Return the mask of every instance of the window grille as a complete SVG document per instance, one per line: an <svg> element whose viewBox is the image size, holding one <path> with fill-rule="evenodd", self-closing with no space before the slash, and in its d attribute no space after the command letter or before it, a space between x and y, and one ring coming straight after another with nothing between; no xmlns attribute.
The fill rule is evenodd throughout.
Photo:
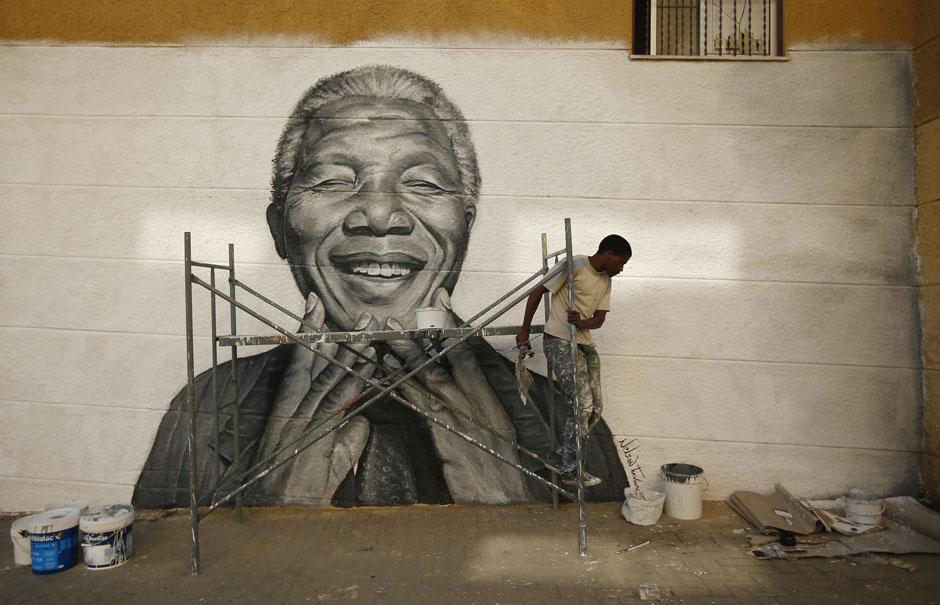
<svg viewBox="0 0 940 605"><path fill-rule="evenodd" d="M637 55L676 56L745 57L782 56L781 6L783 0L634 0L634 34L633 53Z"/></svg>

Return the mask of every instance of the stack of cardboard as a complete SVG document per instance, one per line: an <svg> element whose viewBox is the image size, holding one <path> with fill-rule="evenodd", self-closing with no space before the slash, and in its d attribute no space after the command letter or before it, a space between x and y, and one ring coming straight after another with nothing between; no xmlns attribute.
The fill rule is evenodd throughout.
<svg viewBox="0 0 940 605"><path fill-rule="evenodd" d="M802 500L793 496L779 483L771 495L745 491L734 492L729 499L729 505L763 535L750 537L750 554L757 558L776 558L827 557L853 555L864 553L921 553L940 554L940 541L903 524L905 519L883 518L879 524L861 525L848 520L843 513L841 500ZM940 516L910 499L906 499L903 506L890 506L891 498L887 510L890 516L893 509L903 509L909 518L916 516L918 520L934 519Z"/></svg>

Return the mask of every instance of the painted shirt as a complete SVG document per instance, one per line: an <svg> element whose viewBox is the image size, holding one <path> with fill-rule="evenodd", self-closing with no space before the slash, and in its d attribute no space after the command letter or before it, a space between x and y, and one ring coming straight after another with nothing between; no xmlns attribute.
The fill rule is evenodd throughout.
<svg viewBox="0 0 940 605"><path fill-rule="evenodd" d="M574 310L578 311L583 319L590 319L597 310L609 310L610 306L611 278L604 272L598 272L593 268L585 255L575 255L573 273L574 285ZM564 270L544 285L552 294L550 306L550 316L545 328L546 333L559 338L569 338L569 325L567 321L568 293L567 274ZM588 329L579 329L577 336L577 343L594 346L594 342Z"/></svg>

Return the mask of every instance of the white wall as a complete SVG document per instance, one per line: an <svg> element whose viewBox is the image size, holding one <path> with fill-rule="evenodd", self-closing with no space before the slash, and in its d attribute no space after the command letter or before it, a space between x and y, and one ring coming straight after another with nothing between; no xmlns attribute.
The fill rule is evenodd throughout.
<svg viewBox="0 0 940 605"><path fill-rule="evenodd" d="M612 313L596 337L604 356L605 417L619 439L639 438L639 459L650 476L662 462L691 462L706 469L709 498L723 498L736 489L767 490L778 480L798 495L823 496L857 486L894 494L916 494L921 433L918 331L913 252L913 162L910 54L901 51L801 50L784 62L679 62L631 60L624 51L599 49L514 49L183 47L2 46L0 52L0 336L0 511L34 510L53 500L127 501L167 404L184 383L182 233L191 230L197 259L225 262L228 242L235 243L240 277L295 310L301 306L290 276L272 247L264 219L273 150L284 121L300 94L320 77L369 62L408 67L437 81L468 117L480 160L485 189L455 303L458 313L469 316L539 267L540 233L548 232L551 248L563 247L563 218L572 217L576 249L590 253L602 235L617 231L632 241L635 257L615 283ZM199 339L197 372L208 366L208 340ZM209 333L205 314L196 319L200 335ZM258 325L243 319L243 332L262 332Z"/></svg>

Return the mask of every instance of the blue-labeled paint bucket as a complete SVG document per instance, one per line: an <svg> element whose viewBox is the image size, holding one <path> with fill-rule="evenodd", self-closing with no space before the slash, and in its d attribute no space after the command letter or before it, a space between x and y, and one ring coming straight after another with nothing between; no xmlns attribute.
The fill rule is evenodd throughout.
<svg viewBox="0 0 940 605"><path fill-rule="evenodd" d="M132 534L134 514L132 506L128 504L116 504L91 509L81 516L80 527L82 534L81 542L85 567L92 570L113 568L122 564L132 557Z"/></svg>
<svg viewBox="0 0 940 605"><path fill-rule="evenodd" d="M72 509L54 509L32 516L29 523L32 570L37 574L46 574L55 573L73 567L77 559L79 511Z"/></svg>

